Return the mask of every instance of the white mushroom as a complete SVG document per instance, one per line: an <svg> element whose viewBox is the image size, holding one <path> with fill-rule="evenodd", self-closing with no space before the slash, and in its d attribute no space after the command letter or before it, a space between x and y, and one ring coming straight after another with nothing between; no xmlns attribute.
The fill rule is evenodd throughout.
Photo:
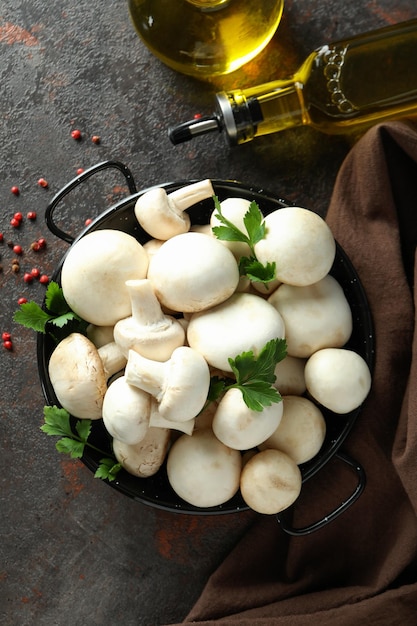
<svg viewBox="0 0 417 626"><path fill-rule="evenodd" d="M172 310L182 312L195 312L211 307L227 299L235 290L239 281L239 271L234 255L216 239L210 236L194 232L189 232L169 239L151 258L148 271L148 278L151 282L156 295L162 305Z"/></svg>
<svg viewBox="0 0 417 626"><path fill-rule="evenodd" d="M281 395L295 395L300 396L305 392L306 388L304 375L304 371L306 360L288 355L283 360L277 363L274 372L276 379L273 384L277 388Z"/></svg>
<svg viewBox="0 0 417 626"><path fill-rule="evenodd" d="M306 358L321 348L330 347L342 347L350 338L353 326L351 309L342 288L336 279L330 275L326 275L323 279L311 285L305 286L296 286L283 284L267 299L279 312L284 320L288 354L295 357Z"/></svg>
<svg viewBox="0 0 417 626"><path fill-rule="evenodd" d="M261 297L253 294L243 293L235 293L226 301L205 311L193 314L190 320L187 331L187 339L190 346L202 354L210 365L226 372L232 372L228 359L233 358L245 351L253 351L256 355L270 339L284 338L285 330L282 318L276 309Z"/></svg>
<svg viewBox="0 0 417 626"><path fill-rule="evenodd" d="M195 417L203 408L207 398L210 384L210 373L207 363L201 354L189 347L183 346L174 350L169 360L165 362L159 362L147 359L131 349L125 371L127 382L151 394L159 402L159 411L162 416L169 420L185 422Z"/></svg>
<svg viewBox="0 0 417 626"><path fill-rule="evenodd" d="M169 359L174 349L184 344L185 338L185 332L182 326L174 317L164 314L152 288L150 281L146 279L126 281L126 285L130 295L132 307L132 315L116 323L114 327L114 339L127 358L130 348L148 358L159 361L165 361Z"/></svg>
<svg viewBox="0 0 417 626"><path fill-rule="evenodd" d="M341 348L325 348L313 354L307 361L305 368L305 380L308 391L315 400L325 407L338 414L345 414L357 408L364 402L371 388L371 376L369 368L365 360L356 352Z"/></svg>
<svg viewBox="0 0 417 626"><path fill-rule="evenodd" d="M149 426L157 428L174 430L191 435L194 429L195 425L195 418L192 418L185 421L179 421L169 420L162 416L159 410L159 404L155 398L151 397L151 408L150 413Z"/></svg>
<svg viewBox="0 0 417 626"><path fill-rule="evenodd" d="M272 448L283 451L299 465L310 460L318 453L324 442L326 431L326 422L320 409L310 400L304 397L292 396L283 396L283 414L279 425L273 434L259 446L260 450Z"/></svg>
<svg viewBox="0 0 417 626"><path fill-rule="evenodd" d="M177 495L187 502L197 507L209 507L221 505L233 497L238 490L241 471L241 457L240 453L227 447L216 438L210 429L202 429L195 432L192 436L182 435L172 446L168 454L167 463L168 480Z"/></svg>
<svg viewBox="0 0 417 626"><path fill-rule="evenodd" d="M144 243L143 247L147 254L149 259L150 259L161 246L164 242L164 240L156 239L152 238Z"/></svg>
<svg viewBox="0 0 417 626"><path fill-rule="evenodd" d="M334 237L328 225L319 215L307 209L296 207L285 207L271 213L265 217L266 235L255 246L255 253L258 260L263 264L270 262L276 262L276 278L282 282L299 286L312 284L322 279L330 270L334 260L336 248Z"/></svg>
<svg viewBox="0 0 417 626"><path fill-rule="evenodd" d="M118 230L105 229L91 232L82 237L70 247L62 266L61 283L64 296L71 309L87 322L101 326L110 326L131 314L131 304L129 294L125 282L130 279L146 278L148 264L148 257L142 246L133 236Z"/></svg>
<svg viewBox="0 0 417 626"><path fill-rule="evenodd" d="M93 324L89 324L86 330L86 335L94 344L98 348L114 341L113 330L115 326L98 326Z"/></svg>
<svg viewBox="0 0 417 626"><path fill-rule="evenodd" d="M106 428L110 435L121 442L132 445L140 442L146 435L149 425L151 398L149 394L127 383L125 376L121 376L112 382L108 388L104 397L102 412L103 421Z"/></svg>
<svg viewBox="0 0 417 626"><path fill-rule="evenodd" d="M162 428L155 428L149 427L144 438L139 443L131 445L122 442L116 439L113 440L113 450L117 460L127 472L137 477L144 478L152 476L156 474L165 460L170 441L170 430Z"/></svg>
<svg viewBox="0 0 417 626"><path fill-rule="evenodd" d="M293 504L300 494L302 482L301 472L296 463L286 453L273 449L269 449L260 452L251 457L244 466L241 474L240 487L243 499L250 508L259 513L272 515L281 512Z"/></svg>
<svg viewBox="0 0 417 626"><path fill-rule="evenodd" d="M58 344L51 354L48 366L49 377L56 396L62 407L75 417L95 420L102 418L102 409L103 399L107 389L107 382L108 378L122 369L127 362L114 343L108 344L98 349L94 345L88 338L79 333L72 333Z"/></svg>
<svg viewBox="0 0 417 626"><path fill-rule="evenodd" d="M214 191L210 180L203 180L183 187L168 194L165 189L157 187L149 190L140 196L136 202L134 210L137 220L148 234L157 239L166 240L176 235L187 232L190 227L190 217L185 211L195 204L214 195Z"/></svg>
<svg viewBox="0 0 417 626"><path fill-rule="evenodd" d="M220 441L229 447L238 450L246 450L256 447L273 434L278 427L282 417L283 409L282 402L277 403L264 407L262 411L255 411L250 409L243 400L242 392L238 389L232 388L227 391L219 402L212 424L213 432Z"/></svg>

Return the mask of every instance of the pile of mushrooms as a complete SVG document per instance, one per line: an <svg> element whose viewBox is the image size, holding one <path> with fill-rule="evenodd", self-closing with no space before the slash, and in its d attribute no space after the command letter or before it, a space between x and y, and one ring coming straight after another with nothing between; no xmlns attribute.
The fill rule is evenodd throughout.
<svg viewBox="0 0 417 626"><path fill-rule="evenodd" d="M352 313L342 288L330 274L336 248L332 233L323 219L307 209L296 207L278 209L265 217L266 235L254 248L261 263L276 262L276 278L268 287L240 278L238 264L241 255L249 255L246 244L218 240L211 229L218 223L214 208L210 223L203 228L193 228L186 210L197 202L215 196L210 180L203 180L169 193L159 187L140 195L134 209L137 220L150 237L144 245L123 231L105 229L88 233L72 245L63 263L61 282L64 296L74 312L89 323L87 337L74 332L58 344L49 360L49 376L59 403L76 418L101 419L112 439L115 456L127 472L142 478L154 475L166 461L168 479L175 493L188 503L200 508L222 505L240 490L246 504L258 513L275 514L293 504L302 489L300 465L312 459L322 447L327 429L322 407L344 415L363 403L372 385L369 369L362 357L344 347L352 332ZM211 375L234 376L228 360L248 350L257 355L269 339L286 338L289 355L275 367L276 385L283 400L256 412L247 407L239 389L229 389L218 402L207 404ZM249 202L241 198L229 198L221 203L222 213L241 230Z"/></svg>

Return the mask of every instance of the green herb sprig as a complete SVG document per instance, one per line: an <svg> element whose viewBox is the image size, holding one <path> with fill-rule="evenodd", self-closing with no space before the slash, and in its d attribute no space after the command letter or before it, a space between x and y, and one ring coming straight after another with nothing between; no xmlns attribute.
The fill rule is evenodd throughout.
<svg viewBox="0 0 417 626"><path fill-rule="evenodd" d="M282 398L278 391L273 385L276 379L274 371L277 363L284 359L287 353L287 347L285 339L275 338L266 344L256 357L252 351L244 352L234 358L229 358L228 360L236 379L235 383L217 376L212 376L208 398L208 403L216 400L230 389L236 388L241 391L245 404L252 410L261 412L264 407L280 402Z"/></svg>
<svg viewBox="0 0 417 626"><path fill-rule="evenodd" d="M40 427L42 431L48 435L61 437L55 444L58 452L69 454L72 459L79 459L83 456L86 445L100 454L106 455L107 453L101 450L89 442L88 439L91 433L92 421L88 419L80 419L75 422L75 433L71 426L70 415L65 409L54 406L44 406L44 424ZM114 457L103 456L100 460L99 465L95 473L94 477L114 481L122 466L118 463Z"/></svg>
<svg viewBox="0 0 417 626"><path fill-rule="evenodd" d="M257 259L255 252L255 245L266 236L266 228L263 220L263 216L256 201L252 201L243 219L244 225L246 230L246 234L239 229L222 214L221 208L221 204L217 196L213 197L216 212L215 217L221 222L221 226L214 226L212 230L215 236L222 241L241 242L245 243L249 246L251 253L251 257L241 257L239 261L239 271L241 276L246 276L249 280L266 284L274 280L276 276L276 266L275 262L264 265Z"/></svg>
<svg viewBox="0 0 417 626"><path fill-rule="evenodd" d="M48 331L57 341L74 331L85 333L88 323L83 320L75 313L71 310L64 297L62 289L57 282L51 281L48 285L45 295L45 308L43 308L37 303L32 301L21 304L19 309L14 314L14 321L30 329L44 334Z"/></svg>

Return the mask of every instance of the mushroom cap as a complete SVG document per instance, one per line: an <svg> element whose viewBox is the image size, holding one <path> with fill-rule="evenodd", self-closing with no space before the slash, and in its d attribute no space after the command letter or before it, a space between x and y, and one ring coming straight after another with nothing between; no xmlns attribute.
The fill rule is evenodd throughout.
<svg viewBox="0 0 417 626"><path fill-rule="evenodd" d="M319 451L324 441L326 430L326 422L320 409L310 400L304 397L294 396L283 396L283 412L281 421L274 433L259 446L260 450L272 448L283 451L299 465L312 459Z"/></svg>
<svg viewBox="0 0 417 626"><path fill-rule="evenodd" d="M136 444L127 444L116 439L113 439L113 450L117 460L127 472L138 477L145 478L154 475L160 468L166 456L170 440L170 429L149 427L144 438Z"/></svg>
<svg viewBox="0 0 417 626"><path fill-rule="evenodd" d="M149 419L151 404L151 396L147 393L127 383L125 376L121 376L112 382L108 388L104 398L102 410L103 421L107 430L112 437L126 444L133 445L138 443L143 440L147 433L149 425Z"/></svg>
<svg viewBox="0 0 417 626"><path fill-rule="evenodd" d="M201 233L188 232L171 238L163 244L150 260L149 264L148 277L161 304L171 310L181 312L194 312L209 308L227 299L235 290L239 281L239 270L233 254L215 238Z"/></svg>
<svg viewBox="0 0 417 626"><path fill-rule="evenodd" d="M307 390L316 401L325 407L338 414L345 414L357 408L364 402L371 388L371 373L365 360L356 352L341 348L325 348L313 354L307 361L305 368L305 378Z"/></svg>
<svg viewBox="0 0 417 626"><path fill-rule="evenodd" d="M163 188L154 188L141 195L136 202L134 210L136 218L144 230L155 239L166 240L176 235L187 232L190 227L190 218L188 214L177 210L175 206Z"/></svg>
<svg viewBox="0 0 417 626"><path fill-rule="evenodd" d="M213 432L220 441L231 448L238 450L247 450L258 446L275 432L279 425L283 412L282 402L274 403L270 406L264 407L262 411L251 410L245 403L240 390L232 388L225 393L219 403L213 419L212 426Z"/></svg>
<svg viewBox="0 0 417 626"><path fill-rule="evenodd" d="M342 347L347 342L351 335L353 326L351 309L342 288L336 279L332 275L327 275L319 281L311 285L303 286L298 286L283 284L269 297L268 302L278 310L284 320L288 354L297 357L306 358L321 348L330 347Z"/></svg>
<svg viewBox="0 0 417 626"><path fill-rule="evenodd" d="M164 379L159 406L159 413L168 420L183 422L192 419L201 411L207 399L210 383L210 371L207 363L200 353L187 346L182 346L174 350L169 360L165 364L167 368Z"/></svg>
<svg viewBox="0 0 417 626"><path fill-rule="evenodd" d="M326 222L317 214L307 209L299 207L287 207L275 210L265 217L266 235L255 246L255 255L261 263L276 262L276 278L282 282L295 285L308 285L316 282L323 278L331 269L335 257L336 245L332 232Z"/></svg>
<svg viewBox="0 0 417 626"><path fill-rule="evenodd" d="M103 399L107 389L107 382L104 368L97 349L89 339L80 333L72 333L61 341L52 352L48 365L48 371L50 380L56 396L62 407L75 417L83 419L101 419Z"/></svg>
<svg viewBox="0 0 417 626"><path fill-rule="evenodd" d="M168 480L177 495L187 502L197 507L208 507L221 505L235 495L238 489L241 470L241 456L238 451L230 449L218 440L210 429L203 429L194 432L192 436L182 435L173 445L168 454L167 463Z"/></svg>
<svg viewBox="0 0 417 626"><path fill-rule="evenodd" d="M72 310L88 322L101 326L110 326L131 314L131 304L129 292L125 284L127 280L145 278L148 266L148 255L141 245L133 236L115 229L103 229L88 233L72 245L64 260L61 275L61 283L65 299Z"/></svg>
<svg viewBox="0 0 417 626"><path fill-rule="evenodd" d="M292 505L300 494L302 482L301 472L296 463L286 453L273 449L269 449L260 452L251 457L244 466L241 474L240 487L243 499L250 508L259 513L272 515L278 513Z"/></svg>
<svg viewBox="0 0 417 626"><path fill-rule="evenodd" d="M233 358L245 351L253 351L256 356L270 339L284 338L285 334L284 323L281 316L275 308L260 296L248 293L235 293L225 302L206 310L192 315L187 330L187 339L190 346L202 354L210 365L226 372L232 372L228 359Z"/></svg>
<svg viewBox="0 0 417 626"><path fill-rule="evenodd" d="M291 356L287 354L287 356L281 361L277 363L274 373L276 377L274 385L277 388L281 395L295 395L300 396L305 392L306 388L304 375L304 371L306 360Z"/></svg>

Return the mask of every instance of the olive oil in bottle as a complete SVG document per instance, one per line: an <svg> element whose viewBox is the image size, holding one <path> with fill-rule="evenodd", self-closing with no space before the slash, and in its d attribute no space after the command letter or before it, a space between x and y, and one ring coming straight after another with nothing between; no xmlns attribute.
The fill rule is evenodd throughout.
<svg viewBox="0 0 417 626"><path fill-rule="evenodd" d="M224 131L230 144L239 144L249 141L258 136L276 132L297 126L308 125L328 134L345 133L355 128L394 118L417 115L417 19L415 19L321 47L313 52L291 78L276 81L242 90L224 92L216 94L217 110L213 115L194 119L169 130L170 139L175 144L212 131Z"/></svg>
<svg viewBox="0 0 417 626"><path fill-rule="evenodd" d="M139 36L152 53L167 65L180 72L202 78L207 78L232 72L255 57L267 44L275 33L282 15L284 0L127 0L131 19Z"/></svg>

